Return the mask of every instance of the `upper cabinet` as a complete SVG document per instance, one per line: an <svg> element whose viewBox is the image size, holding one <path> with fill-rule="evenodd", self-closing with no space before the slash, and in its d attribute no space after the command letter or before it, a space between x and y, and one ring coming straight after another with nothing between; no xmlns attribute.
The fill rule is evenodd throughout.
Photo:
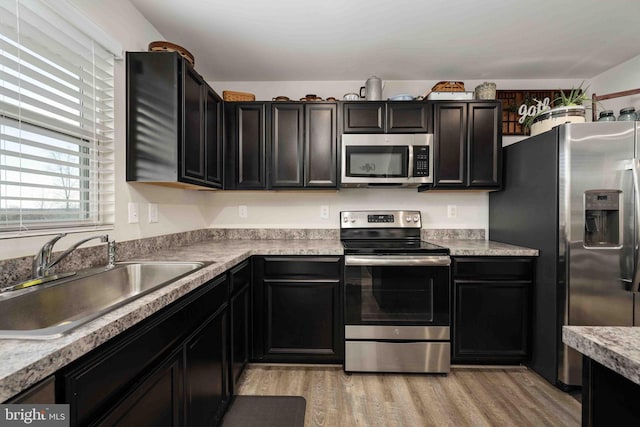
<svg viewBox="0 0 640 427"><path fill-rule="evenodd" d="M502 139L501 134L501 103L494 101L433 101L434 144L435 148L434 159L434 188L443 189L499 189L501 184Z"/></svg>
<svg viewBox="0 0 640 427"><path fill-rule="evenodd" d="M225 189L278 189L337 188L337 125L336 121L337 107L335 103L315 102L248 102L244 103L227 103L225 109Z"/></svg>
<svg viewBox="0 0 640 427"><path fill-rule="evenodd" d="M258 102L237 103L228 101L225 105L224 119L225 123L225 154L224 169L225 173L224 188L235 190L248 190L265 189L267 185L266 176L266 136L267 104Z"/></svg>
<svg viewBox="0 0 640 427"><path fill-rule="evenodd" d="M127 52L127 181L136 181L188 188L222 188L222 157L221 132L222 100L207 84L188 62L174 52Z"/></svg>
<svg viewBox="0 0 640 427"><path fill-rule="evenodd" d="M430 119L430 103L424 102L376 102L368 101L364 102L343 102L343 133L427 133L431 130Z"/></svg>

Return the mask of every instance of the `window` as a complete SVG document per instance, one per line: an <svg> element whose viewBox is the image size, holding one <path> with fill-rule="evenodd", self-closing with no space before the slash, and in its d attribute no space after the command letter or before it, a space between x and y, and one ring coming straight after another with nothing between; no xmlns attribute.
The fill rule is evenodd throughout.
<svg viewBox="0 0 640 427"><path fill-rule="evenodd" d="M35 0L0 1L0 238L29 233L39 230L78 227L93 227L113 224L114 211L113 142L113 83L114 53L88 34L86 18L69 12L69 3Z"/></svg>

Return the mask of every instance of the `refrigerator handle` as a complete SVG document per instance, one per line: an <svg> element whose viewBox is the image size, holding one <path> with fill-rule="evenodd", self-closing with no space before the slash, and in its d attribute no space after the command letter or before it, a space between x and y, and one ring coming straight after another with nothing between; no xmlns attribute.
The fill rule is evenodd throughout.
<svg viewBox="0 0 640 427"><path fill-rule="evenodd" d="M635 220L636 220L635 229L636 234L634 252L634 265L633 278L631 286L631 291L637 292L640 291L640 258L638 255L638 250L637 246L640 241L640 227L638 223L640 220L640 160L636 158L629 160L632 177L634 192Z"/></svg>

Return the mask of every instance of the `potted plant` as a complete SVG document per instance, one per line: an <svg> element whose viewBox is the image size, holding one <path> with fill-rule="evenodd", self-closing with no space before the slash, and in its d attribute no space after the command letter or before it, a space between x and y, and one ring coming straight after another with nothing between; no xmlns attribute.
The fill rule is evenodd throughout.
<svg viewBox="0 0 640 427"><path fill-rule="evenodd" d="M591 99L586 93L587 88L582 89L583 82L576 88L572 88L568 95L560 89L560 96L553 100L553 108L549 107L542 109L535 114L526 116L523 123L531 130L531 136L533 136L551 129L553 127L565 123L582 123L586 122L585 112L586 108L583 104Z"/></svg>

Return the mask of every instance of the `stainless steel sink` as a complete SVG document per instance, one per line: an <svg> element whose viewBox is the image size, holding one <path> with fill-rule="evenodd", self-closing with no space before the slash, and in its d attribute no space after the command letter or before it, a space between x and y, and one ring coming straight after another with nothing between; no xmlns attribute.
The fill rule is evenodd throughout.
<svg viewBox="0 0 640 427"><path fill-rule="evenodd" d="M81 272L74 276L18 291L11 291L0 294L0 338L37 339L47 339L56 338L104 314L174 281L206 265L201 262L137 262L135 263L117 263L114 267L88 270Z"/></svg>

